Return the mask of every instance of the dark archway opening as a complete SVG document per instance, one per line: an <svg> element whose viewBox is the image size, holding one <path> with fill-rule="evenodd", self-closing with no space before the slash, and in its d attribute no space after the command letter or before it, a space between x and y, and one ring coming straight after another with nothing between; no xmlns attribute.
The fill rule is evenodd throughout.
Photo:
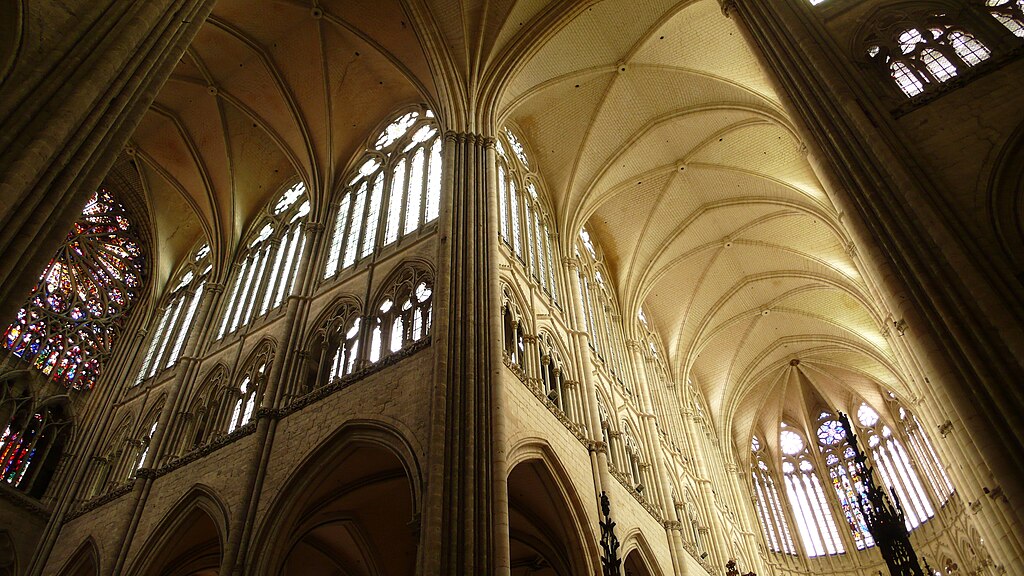
<svg viewBox="0 0 1024 576"><path fill-rule="evenodd" d="M534 460L521 463L514 468L508 478L509 511L510 561L512 576L568 576L587 573L587 566L581 556L586 548L579 538L577 529L573 524L572 515L555 479L541 461Z"/></svg>

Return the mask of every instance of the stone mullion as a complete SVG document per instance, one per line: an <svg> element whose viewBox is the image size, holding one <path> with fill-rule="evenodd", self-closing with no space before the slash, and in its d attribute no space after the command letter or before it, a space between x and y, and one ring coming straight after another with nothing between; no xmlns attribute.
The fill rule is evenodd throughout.
<svg viewBox="0 0 1024 576"><path fill-rule="evenodd" d="M420 561L424 574L467 574L508 572L507 507L506 474L500 412L496 402L502 362L498 311L500 307L497 274L497 212L494 140L476 134L451 132L444 134L445 175L441 221L439 227L441 239L435 297L435 392L431 405L427 487L425 495Z"/></svg>
<svg viewBox="0 0 1024 576"><path fill-rule="evenodd" d="M78 51L71 45L68 65L58 65L59 76L34 85L33 100L42 103L31 118L10 113L0 123L0 133L10 134L0 155L0 164L7 167L0 189L0 197L7 199L0 207L0 248L4 253L20 255L0 263L0 314L12 316L21 300L16 296L28 292L57 244L80 213L81 206L106 175L123 146L213 6L215 0L157 0L132 5L91 50ZM93 33L90 22L84 21L78 30L66 31L76 42L88 41ZM17 103L4 101L6 110L18 110ZM125 3L109 2L111 8Z"/></svg>
<svg viewBox="0 0 1024 576"><path fill-rule="evenodd" d="M881 127L850 96L857 86L821 71L834 70L842 55L831 54L832 44L792 6L777 11L752 0L728 0L726 9L739 15L740 28L773 71L790 108L798 112L797 128L820 146L826 161L815 166L838 203L845 204L854 230L861 236L876 239L879 251L871 261L880 273L871 275L884 281L894 310L902 310L909 325L917 329L914 349L933 377L941 377L954 402L949 408L961 416L977 448L968 466L988 468L1009 493L1009 513L1019 520L1024 502L1024 455L1017 448L1023 438L1014 418L1024 409L1013 388L1004 383L1022 380L1024 370L1014 349L1020 343L1020 327L1013 312L1001 315L993 310L1012 311L1021 286L1011 287L998 273L999 263L977 252L971 241L952 237L958 230L946 207L920 189L930 181L927 175L918 174L884 118ZM939 254L931 246L936 239L950 250ZM916 221L922 217L938 224L927 228ZM895 169L886 174L881 167ZM866 141L878 141L869 148Z"/></svg>
<svg viewBox="0 0 1024 576"><path fill-rule="evenodd" d="M660 435L655 425L656 421L653 407L652 392L647 378L646 361L641 340L629 340L627 344L627 349L630 353L626 361L632 371L633 379L641 396L643 413L641 417L644 424L644 434L647 438L648 451L653 469L653 477L656 481L656 492L664 518L671 518L673 513L668 477L665 469Z"/></svg>

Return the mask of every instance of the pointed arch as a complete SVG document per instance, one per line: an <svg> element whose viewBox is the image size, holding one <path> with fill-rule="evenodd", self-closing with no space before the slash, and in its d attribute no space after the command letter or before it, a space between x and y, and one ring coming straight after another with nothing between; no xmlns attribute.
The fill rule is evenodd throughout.
<svg viewBox="0 0 1024 576"><path fill-rule="evenodd" d="M429 338L432 326L432 306L435 274L433 268L428 262L418 259L403 261L393 269L378 289L370 314L367 328L369 337L367 360L371 365L391 354L396 353L418 342Z"/></svg>
<svg viewBox="0 0 1024 576"><path fill-rule="evenodd" d="M99 549L95 541L92 536L88 536L71 556L58 573L59 576L98 576L101 574L100 567L100 558Z"/></svg>
<svg viewBox="0 0 1024 576"><path fill-rule="evenodd" d="M597 538L590 528L591 522L567 471L547 441L539 438L525 438L509 449L507 484L510 517L509 532L512 563L532 562L536 565L551 567L556 574L595 574L599 553L596 546Z"/></svg>
<svg viewBox="0 0 1024 576"><path fill-rule="evenodd" d="M665 576L657 562L653 560L655 556L643 533L637 527L624 536L620 554L623 559L623 564L624 573L633 576Z"/></svg>
<svg viewBox="0 0 1024 576"><path fill-rule="evenodd" d="M298 378L289 382L285 400L286 404L291 400L356 372L363 367L362 357L364 350L365 331L364 305L357 296L344 294L334 298L312 324L306 339L306 353Z"/></svg>
<svg viewBox="0 0 1024 576"><path fill-rule="evenodd" d="M208 570L216 571L220 567L223 548L228 536L228 509L215 490L205 484L197 484L185 493L156 526L141 548L127 573L142 576L188 576Z"/></svg>
<svg viewBox="0 0 1024 576"><path fill-rule="evenodd" d="M249 564L257 575L315 574L314 566L294 567L297 557L305 555L310 562L327 563L336 572L338 563L361 562L367 566L376 566L384 573L412 572L418 559L417 541L414 535L417 526L423 476L418 456L422 450L411 441L412 434L395 423L354 419L345 423L304 457L271 504L261 525L257 526ZM325 548L318 543L327 540L339 545Z"/></svg>

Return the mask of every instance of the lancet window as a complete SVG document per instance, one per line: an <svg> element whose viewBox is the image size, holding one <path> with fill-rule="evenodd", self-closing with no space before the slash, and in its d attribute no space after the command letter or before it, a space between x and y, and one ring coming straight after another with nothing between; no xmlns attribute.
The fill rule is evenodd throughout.
<svg viewBox="0 0 1024 576"><path fill-rule="evenodd" d="M1013 34L1018 37L1024 38L1024 0L985 0L984 8L987 12L1004 26Z"/></svg>
<svg viewBox="0 0 1024 576"><path fill-rule="evenodd" d="M892 429L881 421L877 412L866 404L861 404L857 413L857 421L864 430L872 457L881 476L878 480L888 487L899 499L904 510L907 530L912 530L928 519L934 516L934 510L911 462L910 457L900 440L895 436Z"/></svg>
<svg viewBox="0 0 1024 576"><path fill-rule="evenodd" d="M212 266L210 262L210 249L208 244L203 244L191 255L170 284L171 288L166 304L155 318L155 328L150 338L150 342L134 384L138 384L165 369L172 367L179 359L192 328L195 318Z"/></svg>
<svg viewBox="0 0 1024 576"><path fill-rule="evenodd" d="M197 448L205 444L213 437L224 432L224 427L220 423L227 417L225 413L225 406L230 405L226 400L230 392L232 403L237 402L237 397L232 389L228 389L228 377L227 370L222 366L217 366L206 378L196 394L189 411L190 417L189 425L183 439L181 448L185 451Z"/></svg>
<svg viewBox="0 0 1024 576"><path fill-rule="evenodd" d="M626 467L625 471L629 478L630 484L638 493L642 493L645 488L644 470L646 466L640 447L631 428L627 423L623 422L622 430Z"/></svg>
<svg viewBox="0 0 1024 576"><path fill-rule="evenodd" d="M432 317L433 278L426 271L414 266L408 266L401 271L396 279L377 300L374 316L371 323L368 359L370 363L375 363L383 358L427 337L430 333Z"/></svg>
<svg viewBox="0 0 1024 576"><path fill-rule="evenodd" d="M570 411L571 402L566 384L565 366L561 354L548 334L542 334L538 339L538 352L541 375L542 390L546 397L558 408L568 415Z"/></svg>
<svg viewBox="0 0 1024 576"><path fill-rule="evenodd" d="M580 260L577 279L583 303L586 327L589 338L589 345L615 378L622 384L625 372L623 339L610 287L607 283L598 256L598 250L588 232L585 228L580 231L580 242L575 254Z"/></svg>
<svg viewBox="0 0 1024 576"><path fill-rule="evenodd" d="M503 286L502 322L503 330L503 348L505 357L509 364L525 369L526 340L524 328L524 318L515 298L508 286Z"/></svg>
<svg viewBox="0 0 1024 576"><path fill-rule="evenodd" d="M861 550L874 545L874 541L868 529L866 520L860 508L860 503L867 493L866 487L854 460L855 453L847 442L845 427L829 412L824 412L819 416L817 432L818 445L824 457L830 481L834 489L857 549Z"/></svg>
<svg viewBox="0 0 1024 576"><path fill-rule="evenodd" d="M4 428L0 433L0 480L12 486L37 497L43 494L61 456L70 426L66 396L52 397L40 400L33 395L29 386L20 387L6 382L0 384L0 423Z"/></svg>
<svg viewBox="0 0 1024 576"><path fill-rule="evenodd" d="M783 422L780 431L779 441L782 454L782 470L787 495L806 554L810 557L845 553L833 516L828 505L822 485L811 454L802 436Z"/></svg>
<svg viewBox="0 0 1024 576"><path fill-rule="evenodd" d="M382 249L434 222L439 214L442 177L442 144L438 126L431 110L419 109L402 114L394 120L368 145L355 173L350 177L335 208L333 228L323 278L329 279Z"/></svg>
<svg viewBox="0 0 1024 576"><path fill-rule="evenodd" d="M260 406L273 357L273 353L268 345L263 345L260 350L255 353L247 368L242 375L235 393L236 398L228 426L228 434L251 423L255 412Z"/></svg>
<svg viewBox="0 0 1024 576"><path fill-rule="evenodd" d="M294 288L306 240L303 228L310 210L305 184L299 181L286 189L275 201L268 205L243 243L224 306L217 337L221 338L247 325L256 317L262 316L281 305Z"/></svg>
<svg viewBox="0 0 1024 576"><path fill-rule="evenodd" d="M796 550L781 502L775 479L768 464L769 460L760 439L756 436L752 438L751 447L752 454L751 465L751 474L758 517L766 544L771 551L796 555Z"/></svg>
<svg viewBox="0 0 1024 576"><path fill-rule="evenodd" d="M532 169L525 147L512 130L505 128L497 139L497 169L498 173L500 237L526 269L529 275L557 306L559 300L556 262L557 254L556 237L550 223L549 213L542 196L543 188L537 175Z"/></svg>
<svg viewBox="0 0 1024 576"><path fill-rule="evenodd" d="M934 493L943 506L955 490L938 455L928 436L915 415L902 406L897 406L897 412L901 426L914 453L920 468L924 473Z"/></svg>
<svg viewBox="0 0 1024 576"><path fill-rule="evenodd" d="M867 56L886 71L904 94L909 97L918 95L965 72L970 68L979 64L991 56L991 50L973 34L944 14L935 14L922 19L916 25L888 31L885 36L875 38L867 48Z"/></svg>
<svg viewBox="0 0 1024 576"><path fill-rule="evenodd" d="M101 372L102 364L109 356L130 310L142 294L146 272L146 257L136 227L125 208L110 190L102 188L93 194L57 252L44 269L26 304L20 309L15 320L6 330L2 343L16 356L23 358L48 377L70 388L79 390L92 388Z"/></svg>

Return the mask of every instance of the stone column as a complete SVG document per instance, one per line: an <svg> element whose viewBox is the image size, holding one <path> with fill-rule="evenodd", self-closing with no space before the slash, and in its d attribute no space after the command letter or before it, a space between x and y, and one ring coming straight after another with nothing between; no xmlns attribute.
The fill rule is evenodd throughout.
<svg viewBox="0 0 1024 576"><path fill-rule="evenodd" d="M755 0L724 0L724 11L736 22L766 66L809 149L811 162L839 209L846 213L849 230L869 257L863 259L870 269L867 276L879 284L886 306L903 320L910 345L932 383L922 388L938 387L949 393L951 404L945 408L959 416L977 449L970 466L988 468L1009 497L1010 511L1019 522L1024 510L1024 453L1020 450L1024 434L1017 424L1024 402L1015 383L1024 380L1020 286L991 255L980 253L975 241L964 234L937 194L930 193L932 179L905 148L891 121L862 86L847 54L839 49L820 23L797 1L771 3Z"/></svg>
<svg viewBox="0 0 1024 576"><path fill-rule="evenodd" d="M0 90L0 166L5 166L0 179L0 252L10 256L0 261L0 317L12 317L56 247L79 214L84 203L105 177L113 162L212 8L215 0L149 0L140 3L121 0L98 0L91 2L48 3L40 2L27 3L26 20L18 54Z"/></svg>
<svg viewBox="0 0 1024 576"><path fill-rule="evenodd" d="M435 331L431 341L435 351L435 386L431 405L428 473L424 504L420 559L423 574L508 574L507 507L506 469L501 434L502 409L497 403L502 365L496 253L498 244L496 183L494 179L494 140L477 134L448 132L444 137L445 175L435 299Z"/></svg>

